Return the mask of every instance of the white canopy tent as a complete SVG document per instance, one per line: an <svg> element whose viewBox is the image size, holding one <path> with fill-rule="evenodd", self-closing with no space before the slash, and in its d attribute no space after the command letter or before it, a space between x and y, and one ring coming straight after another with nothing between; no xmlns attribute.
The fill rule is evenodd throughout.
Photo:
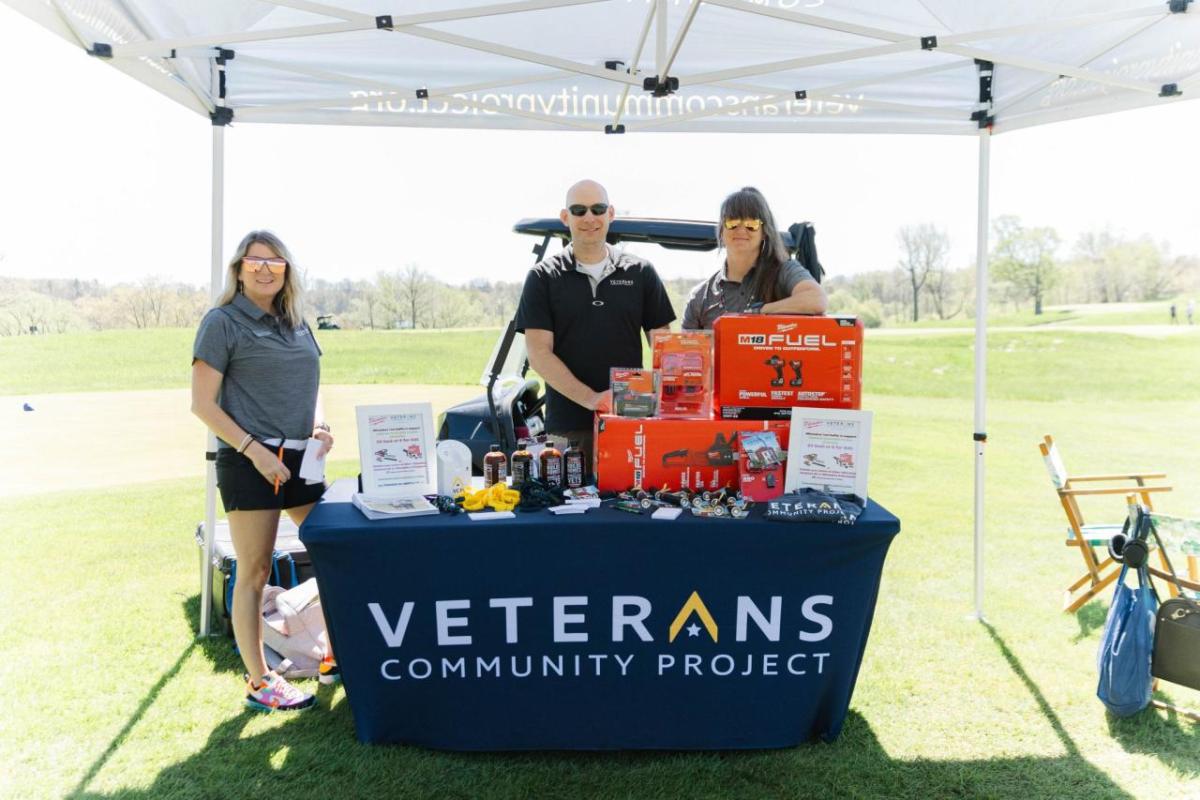
<svg viewBox="0 0 1200 800"><path fill-rule="evenodd" d="M523 0L513 2L398 0L204 0L1 0L72 43L212 121L212 292L218 294L222 278L224 130L231 123L287 123L601 131L614 135L647 132L911 133L971 135L979 138L975 394L975 618L983 619L983 532L989 146L991 135L1035 125L1188 99L1200 93L1200 11L1190 9L1191 0L1015 0L991 3L935 0ZM208 569L215 524L215 441L210 435L204 568ZM204 575L200 632L208 633L211 581Z"/></svg>

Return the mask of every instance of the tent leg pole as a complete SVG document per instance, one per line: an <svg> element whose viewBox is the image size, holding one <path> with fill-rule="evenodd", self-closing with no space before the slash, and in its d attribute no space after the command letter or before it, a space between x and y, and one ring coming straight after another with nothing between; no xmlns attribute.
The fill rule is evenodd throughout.
<svg viewBox="0 0 1200 800"><path fill-rule="evenodd" d="M990 151L990 129L983 128L979 138L977 230L975 341L974 432L975 468L974 513L974 620L984 622L984 513L986 418L986 365L988 293L988 254Z"/></svg>
<svg viewBox="0 0 1200 800"><path fill-rule="evenodd" d="M204 637L211 635L212 583L213 564L212 556L216 522L216 489L215 458L217 443L215 436L210 430L207 434L205 512L200 615L199 636ZM223 238L224 154L224 125L213 125L212 160L211 253L210 298L215 304L223 288L222 246Z"/></svg>

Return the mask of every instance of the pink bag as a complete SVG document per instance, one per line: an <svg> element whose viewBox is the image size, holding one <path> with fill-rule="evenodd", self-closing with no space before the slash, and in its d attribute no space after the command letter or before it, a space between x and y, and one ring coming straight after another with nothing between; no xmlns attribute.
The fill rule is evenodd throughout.
<svg viewBox="0 0 1200 800"><path fill-rule="evenodd" d="M285 590L280 587L267 585L264 589L262 611L264 620L263 637L268 666L284 677L291 678L316 677L318 668L327 648L327 632L315 578L311 578L291 589Z"/></svg>

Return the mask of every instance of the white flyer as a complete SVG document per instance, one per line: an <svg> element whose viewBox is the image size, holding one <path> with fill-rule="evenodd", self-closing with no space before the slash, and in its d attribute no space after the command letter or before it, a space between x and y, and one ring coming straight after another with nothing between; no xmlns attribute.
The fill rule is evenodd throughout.
<svg viewBox="0 0 1200 800"><path fill-rule="evenodd" d="M435 431L431 403L357 406L356 411L362 480L362 494L368 498L409 498L436 493Z"/></svg>
<svg viewBox="0 0 1200 800"><path fill-rule="evenodd" d="M793 408L785 480L785 491L791 493L803 488L813 488L836 494L854 494L866 500L873 412L858 410L807 408Z"/></svg>
<svg viewBox="0 0 1200 800"><path fill-rule="evenodd" d="M324 483L325 477L325 454L318 455L323 445L321 441L315 438L307 439L306 447L299 472L300 477L305 479L306 484Z"/></svg>

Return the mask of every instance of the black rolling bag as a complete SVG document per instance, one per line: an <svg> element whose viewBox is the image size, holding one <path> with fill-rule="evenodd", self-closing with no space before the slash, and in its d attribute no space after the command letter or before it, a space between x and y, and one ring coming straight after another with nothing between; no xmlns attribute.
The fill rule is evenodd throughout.
<svg viewBox="0 0 1200 800"><path fill-rule="evenodd" d="M214 629L220 628L227 636L232 636L230 613L232 605L233 589L237 576L237 561L232 544L227 521L220 520L216 523L212 555L212 600L211 617ZM298 527L285 515L281 515L275 544L273 569L268 579L268 584L290 588L314 576L311 560L299 538ZM204 523L199 523L196 529L195 538L200 549L202 567L204 535Z"/></svg>
<svg viewBox="0 0 1200 800"><path fill-rule="evenodd" d="M1152 662L1152 673L1154 677L1194 689L1200 689L1200 603L1190 598L1180 584L1165 549L1162 549L1163 558L1179 593L1178 597L1164 601L1157 611ZM1152 521L1145 515L1160 549L1164 546Z"/></svg>

